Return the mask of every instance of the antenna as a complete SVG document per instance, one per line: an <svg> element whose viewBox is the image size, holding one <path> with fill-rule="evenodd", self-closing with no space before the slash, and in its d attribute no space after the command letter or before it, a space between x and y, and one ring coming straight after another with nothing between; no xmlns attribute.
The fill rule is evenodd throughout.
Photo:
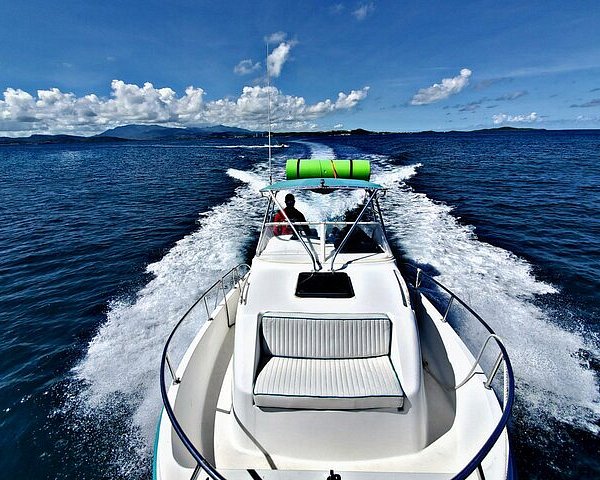
<svg viewBox="0 0 600 480"><path fill-rule="evenodd" d="M266 65L267 75L268 97L268 152L269 174L269 183L272 184L272 166L271 143L271 100L270 79L269 60L268 62L269 50L269 44L267 40L266 49Z"/></svg>

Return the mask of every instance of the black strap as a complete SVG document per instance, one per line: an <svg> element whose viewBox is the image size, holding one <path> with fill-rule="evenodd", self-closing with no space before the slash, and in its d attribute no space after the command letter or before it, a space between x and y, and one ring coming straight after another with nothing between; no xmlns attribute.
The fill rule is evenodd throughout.
<svg viewBox="0 0 600 480"><path fill-rule="evenodd" d="M352 159L348 160L350 161L350 165L349 174L350 179L354 178L353 177L353 161Z"/></svg>
<svg viewBox="0 0 600 480"><path fill-rule="evenodd" d="M297 159L297 177L295 178L299 179L300 177L300 164L301 160L299 159Z"/></svg>

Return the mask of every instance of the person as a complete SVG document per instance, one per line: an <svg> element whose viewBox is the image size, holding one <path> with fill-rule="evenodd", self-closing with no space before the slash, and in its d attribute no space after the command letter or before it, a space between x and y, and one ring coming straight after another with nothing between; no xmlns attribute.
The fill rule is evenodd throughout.
<svg viewBox="0 0 600 480"><path fill-rule="evenodd" d="M298 222L307 222L304 216L300 211L295 208L295 199L294 195L290 193L285 196L285 202L286 206L284 209L285 213L291 222L295 223ZM283 235L291 235L295 233L292 228L288 223L282 211L279 211L275 216L273 221L276 223L281 222L286 224L284 225L276 225L274 228L274 233L276 236ZM308 235L310 232L310 228L306 225L295 227L299 231L303 231Z"/></svg>

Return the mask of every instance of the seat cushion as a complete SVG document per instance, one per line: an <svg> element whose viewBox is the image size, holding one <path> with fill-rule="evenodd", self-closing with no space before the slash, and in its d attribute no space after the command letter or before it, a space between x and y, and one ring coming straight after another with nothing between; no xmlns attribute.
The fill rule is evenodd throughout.
<svg viewBox="0 0 600 480"><path fill-rule="evenodd" d="M305 409L331 409L335 410L389 408L402 408L404 400L404 394L399 381L388 356L347 359L315 359L274 357L270 359L258 375L254 388L254 401L257 406L264 407Z"/></svg>
<svg viewBox="0 0 600 480"><path fill-rule="evenodd" d="M385 316L361 318L317 318L294 316L289 314L285 316L267 315L263 316L262 321L263 349L267 355L285 357L320 359L337 359L375 357L389 354L391 338L391 321Z"/></svg>

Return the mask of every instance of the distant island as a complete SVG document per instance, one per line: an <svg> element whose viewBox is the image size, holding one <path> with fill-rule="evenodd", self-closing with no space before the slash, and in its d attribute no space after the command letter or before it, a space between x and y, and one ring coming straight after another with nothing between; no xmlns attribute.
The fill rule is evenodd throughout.
<svg viewBox="0 0 600 480"><path fill-rule="evenodd" d="M203 140L213 138L240 138L267 137L267 131L255 131L222 125L202 127L168 127L156 125L126 125L113 128L93 136L61 135L47 135L35 134L28 137L0 137L0 145L24 145L90 143L134 142L145 141L172 141ZM436 131L408 132L375 132L363 129L319 131L295 132L276 132L272 133L272 138L285 137L375 135L403 134L407 135L488 133L509 132L543 132L548 130L533 128L519 128L507 126L502 127L465 131L448 131L444 132Z"/></svg>
<svg viewBox="0 0 600 480"><path fill-rule="evenodd" d="M43 135L37 134L26 137L0 137L0 145L33 144L84 143L98 143L144 141L157 141L196 140L210 138L221 138L261 136L264 132L254 132L249 130L221 125L202 127L180 128L155 125L126 125L110 129L102 133L92 136L60 135Z"/></svg>

